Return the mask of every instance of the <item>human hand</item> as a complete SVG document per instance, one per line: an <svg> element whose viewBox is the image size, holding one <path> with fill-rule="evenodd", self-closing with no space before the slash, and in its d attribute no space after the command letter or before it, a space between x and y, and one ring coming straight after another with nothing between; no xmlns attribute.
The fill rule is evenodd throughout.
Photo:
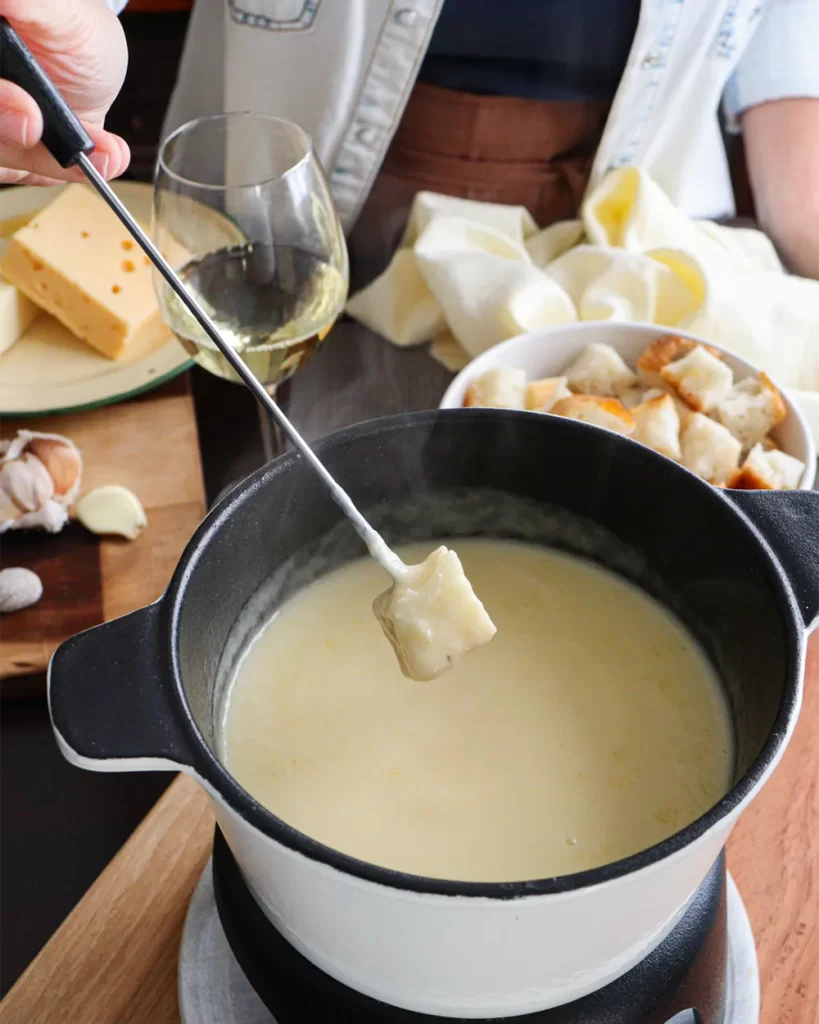
<svg viewBox="0 0 819 1024"><path fill-rule="evenodd" d="M0 15L5 16L21 37L83 124L96 147L89 159L106 178L116 177L126 169L131 155L125 141L103 129L104 118L122 84L127 66L127 45L120 22L102 0L0 0ZM64 180L84 180L83 173L76 168L61 168L40 142L43 124L41 112L34 100L18 86L0 79L0 183L22 183L36 185L52 185Z"/></svg>

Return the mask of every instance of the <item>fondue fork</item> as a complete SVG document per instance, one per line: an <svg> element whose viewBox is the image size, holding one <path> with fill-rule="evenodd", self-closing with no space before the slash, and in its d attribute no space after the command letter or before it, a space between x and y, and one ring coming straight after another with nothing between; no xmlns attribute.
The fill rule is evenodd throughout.
<svg viewBox="0 0 819 1024"><path fill-rule="evenodd" d="M271 418L276 422L321 481L365 544L370 554L396 583L406 579L407 567L360 512L348 494L333 477L296 428L248 367L224 340L209 316L189 293L173 269L87 157L95 146L76 116L19 36L5 18L0 18L0 77L19 85L36 101L43 114L43 143L62 168L77 166L134 238L155 267Z"/></svg>

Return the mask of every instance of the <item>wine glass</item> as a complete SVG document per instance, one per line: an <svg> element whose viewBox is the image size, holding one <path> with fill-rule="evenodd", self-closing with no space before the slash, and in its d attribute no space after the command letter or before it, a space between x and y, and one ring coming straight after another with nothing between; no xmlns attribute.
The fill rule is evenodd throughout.
<svg viewBox="0 0 819 1024"><path fill-rule="evenodd" d="M305 364L327 334L345 304L348 288L347 248L327 182L308 135L296 124L271 116L245 112L220 114L191 121L173 132L162 145L155 173L152 231L155 242L231 346L270 392ZM235 382L240 379L160 275L155 273L155 287L164 318L191 357L208 372Z"/></svg>

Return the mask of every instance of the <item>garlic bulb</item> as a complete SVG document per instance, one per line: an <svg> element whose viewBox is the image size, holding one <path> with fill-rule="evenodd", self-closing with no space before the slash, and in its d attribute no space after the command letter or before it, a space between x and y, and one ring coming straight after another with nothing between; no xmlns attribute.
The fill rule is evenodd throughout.
<svg viewBox="0 0 819 1024"><path fill-rule="evenodd" d="M0 442L0 534L9 529L40 528L55 533L60 531L67 520L69 507L78 493L81 480L82 462L79 450L70 439L59 435L20 430L12 441Z"/></svg>

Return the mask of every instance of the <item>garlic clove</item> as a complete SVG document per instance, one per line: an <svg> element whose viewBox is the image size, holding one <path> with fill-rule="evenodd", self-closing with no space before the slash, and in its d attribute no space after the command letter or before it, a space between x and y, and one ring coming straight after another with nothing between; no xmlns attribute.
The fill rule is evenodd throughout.
<svg viewBox="0 0 819 1024"><path fill-rule="evenodd" d="M21 517L23 513L9 496L4 487L2 478L0 475L0 523L9 523Z"/></svg>
<svg viewBox="0 0 819 1024"><path fill-rule="evenodd" d="M54 494L54 483L50 474L42 462L30 452L25 452L19 457L3 463L0 473L0 487L16 506L23 512L33 512L43 506Z"/></svg>
<svg viewBox="0 0 819 1024"><path fill-rule="evenodd" d="M135 539L147 525L147 517L143 507L138 498L127 488L117 485L107 485L95 489L83 497L75 506L74 513L77 519L91 532L98 534L116 534L131 540Z"/></svg>
<svg viewBox="0 0 819 1024"><path fill-rule="evenodd" d="M77 482L81 473L82 461L78 449L72 445L53 438L41 437L34 437L29 444L29 449L44 465L52 478L54 486L54 495L60 497L70 492Z"/></svg>
<svg viewBox="0 0 819 1024"><path fill-rule="evenodd" d="M34 604L41 598L43 591L42 583L37 574L28 569L19 567L0 570L0 613L9 613L21 610Z"/></svg>

